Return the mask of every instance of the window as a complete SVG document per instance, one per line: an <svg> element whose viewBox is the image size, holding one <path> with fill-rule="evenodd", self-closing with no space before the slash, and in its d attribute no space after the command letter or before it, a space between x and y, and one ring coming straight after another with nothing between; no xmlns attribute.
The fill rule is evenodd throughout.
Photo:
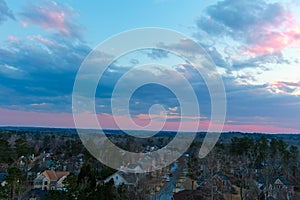
<svg viewBox="0 0 300 200"><path fill-rule="evenodd" d="M42 185L42 181L36 181L35 184L38 185Z"/></svg>

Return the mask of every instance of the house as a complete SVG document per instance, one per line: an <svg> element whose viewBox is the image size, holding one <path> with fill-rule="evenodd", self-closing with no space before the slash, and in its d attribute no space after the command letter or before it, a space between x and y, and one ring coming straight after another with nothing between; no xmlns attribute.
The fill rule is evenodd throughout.
<svg viewBox="0 0 300 200"><path fill-rule="evenodd" d="M108 177L104 180L104 183L108 183L111 179L112 180L114 181L114 185L117 187L123 184L126 185L135 185L137 182L137 178L138 180L137 174L122 172L124 171L119 171L115 173Z"/></svg>
<svg viewBox="0 0 300 200"><path fill-rule="evenodd" d="M205 188L213 186L217 192L223 193L227 193L232 191L232 184L228 176L224 174L221 172L217 172L211 177L210 177L207 175L203 175L199 178L197 182L198 186L198 189L203 188Z"/></svg>
<svg viewBox="0 0 300 200"><path fill-rule="evenodd" d="M0 187L3 186L7 185L6 184L5 178L8 176L8 173L0 173Z"/></svg>
<svg viewBox="0 0 300 200"><path fill-rule="evenodd" d="M8 171L9 165L6 163L0 163L0 173L6 173Z"/></svg>
<svg viewBox="0 0 300 200"><path fill-rule="evenodd" d="M35 189L50 190L56 190L63 189L64 185L63 186L63 181L69 174L69 172L61 172L50 170L45 170L45 171L37 176L34 181L34 187Z"/></svg>
<svg viewBox="0 0 300 200"><path fill-rule="evenodd" d="M292 199L292 198L294 195L294 188L292 184L284 177L282 176L278 176L280 177L275 177L272 182L269 186L269 192L270 190L269 196L274 198L277 199Z"/></svg>
<svg viewBox="0 0 300 200"><path fill-rule="evenodd" d="M217 190L219 191L226 192L230 192L232 187L231 181L230 181L229 177L221 172L217 172L212 178L212 182L217 186Z"/></svg>

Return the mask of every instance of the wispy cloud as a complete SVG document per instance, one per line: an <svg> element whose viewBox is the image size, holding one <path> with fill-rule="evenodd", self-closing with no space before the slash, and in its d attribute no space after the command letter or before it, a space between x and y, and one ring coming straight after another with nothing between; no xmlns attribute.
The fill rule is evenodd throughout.
<svg viewBox="0 0 300 200"><path fill-rule="evenodd" d="M300 96L300 81L298 82L291 82L279 81L276 81L269 83L267 87L271 92L278 94L289 94L293 95Z"/></svg>
<svg viewBox="0 0 300 200"><path fill-rule="evenodd" d="M27 5L24 9L20 14L24 24L28 27L28 24L34 24L39 26L47 30L54 30L58 31L62 35L67 36L71 36L79 38L82 36L83 27L79 26L78 24L74 23L74 19L78 14L72 7L53 1L43 1L43 3L38 5L32 4Z"/></svg>
<svg viewBox="0 0 300 200"><path fill-rule="evenodd" d="M17 67L5 64L0 65L0 74L5 75L5 76L15 80L20 79L18 80L22 79L26 79L27 75L28 76L27 72L21 69L20 69Z"/></svg>
<svg viewBox="0 0 300 200"><path fill-rule="evenodd" d="M16 20L14 15L12 11L9 9L5 0L0 0L0 24L9 19Z"/></svg>

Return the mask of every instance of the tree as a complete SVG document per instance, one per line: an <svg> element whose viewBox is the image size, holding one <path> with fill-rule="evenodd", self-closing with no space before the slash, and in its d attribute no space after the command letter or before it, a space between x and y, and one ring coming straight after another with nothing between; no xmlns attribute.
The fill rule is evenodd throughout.
<svg viewBox="0 0 300 200"><path fill-rule="evenodd" d="M90 164L84 164L82 167L78 176L77 182L81 190L82 189L91 189L95 188L96 184L96 180L95 178L94 171L92 169Z"/></svg>
<svg viewBox="0 0 300 200"><path fill-rule="evenodd" d="M101 189L100 187L98 191L102 194L106 194L105 195L103 199L116 199L116 191L114 186L114 182L112 178L108 183L104 184Z"/></svg>
<svg viewBox="0 0 300 200"><path fill-rule="evenodd" d="M33 148L29 147L28 143L27 142L26 137L19 137L15 142L15 150L18 157L25 156L27 156L33 153L34 152Z"/></svg>
<svg viewBox="0 0 300 200"><path fill-rule="evenodd" d="M297 146L292 146L294 145L290 146L289 150L290 154L290 166L292 173L293 178L296 174L297 169L298 165L297 165L299 153L299 150Z"/></svg>
<svg viewBox="0 0 300 200"><path fill-rule="evenodd" d="M260 163L265 162L268 157L269 153L269 143L267 138L265 137L267 136L263 136L257 140L255 145L256 149L256 154L257 156L256 163Z"/></svg>
<svg viewBox="0 0 300 200"><path fill-rule="evenodd" d="M5 180L7 181L9 194L9 199L14 200L16 195L19 196L21 192L22 188L22 182L23 180L21 171L17 168L15 167L13 167L8 170L8 175Z"/></svg>
<svg viewBox="0 0 300 200"><path fill-rule="evenodd" d="M0 162L9 163L13 162L12 161L11 153L11 149L9 144L6 140L0 139Z"/></svg>
<svg viewBox="0 0 300 200"><path fill-rule="evenodd" d="M77 199L79 192L79 190L77 182L77 178L75 174L74 173L70 173L64 181L63 183L65 188L66 188L67 194L69 199Z"/></svg>
<svg viewBox="0 0 300 200"><path fill-rule="evenodd" d="M64 200L69 199L68 197L68 193L65 191L50 190L45 196L45 200L64 199Z"/></svg>
<svg viewBox="0 0 300 200"><path fill-rule="evenodd" d="M188 160L187 167L188 165L188 176L192 181L192 189L194 189L193 186L194 186L194 182L196 181L200 174L199 169L199 161L197 157L194 154L190 156Z"/></svg>
<svg viewBox="0 0 300 200"><path fill-rule="evenodd" d="M234 155L238 155L243 156L245 154L250 154L252 149L254 145L254 140L251 138L244 136L246 137L241 138L237 138L237 137L232 138L230 145L230 150Z"/></svg>
<svg viewBox="0 0 300 200"><path fill-rule="evenodd" d="M297 146L292 145L291 147L290 145L289 151L291 156L292 162L297 162L299 153L299 150Z"/></svg>
<svg viewBox="0 0 300 200"><path fill-rule="evenodd" d="M2 186L0 186L0 199L8 199L9 195L8 196L9 190L7 183L6 185Z"/></svg>
<svg viewBox="0 0 300 200"><path fill-rule="evenodd" d="M270 144L270 151L271 157L275 158L277 156L278 152L279 148L278 150L279 146L279 143L277 139L276 138L272 138Z"/></svg>

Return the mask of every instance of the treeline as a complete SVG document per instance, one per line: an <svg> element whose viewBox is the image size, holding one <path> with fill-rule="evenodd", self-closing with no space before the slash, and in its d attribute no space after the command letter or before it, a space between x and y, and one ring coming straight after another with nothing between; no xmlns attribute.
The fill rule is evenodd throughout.
<svg viewBox="0 0 300 200"><path fill-rule="evenodd" d="M22 156L26 156L34 153L34 149L28 145L28 143L26 139L26 137L19 137L11 144L7 141L9 140L1 139L0 140L0 163L6 163L10 164L12 163L18 158Z"/></svg>
<svg viewBox="0 0 300 200"><path fill-rule="evenodd" d="M239 138L235 137L231 139L231 143L229 145L229 149L230 153L236 156L243 156L243 157L247 156L251 160L253 165L264 164L270 163L271 164L281 164L286 167L297 164L299 153L298 147L293 145L289 145L282 140L274 138L268 139L264 136L256 140L255 140L246 136L245 137Z"/></svg>

